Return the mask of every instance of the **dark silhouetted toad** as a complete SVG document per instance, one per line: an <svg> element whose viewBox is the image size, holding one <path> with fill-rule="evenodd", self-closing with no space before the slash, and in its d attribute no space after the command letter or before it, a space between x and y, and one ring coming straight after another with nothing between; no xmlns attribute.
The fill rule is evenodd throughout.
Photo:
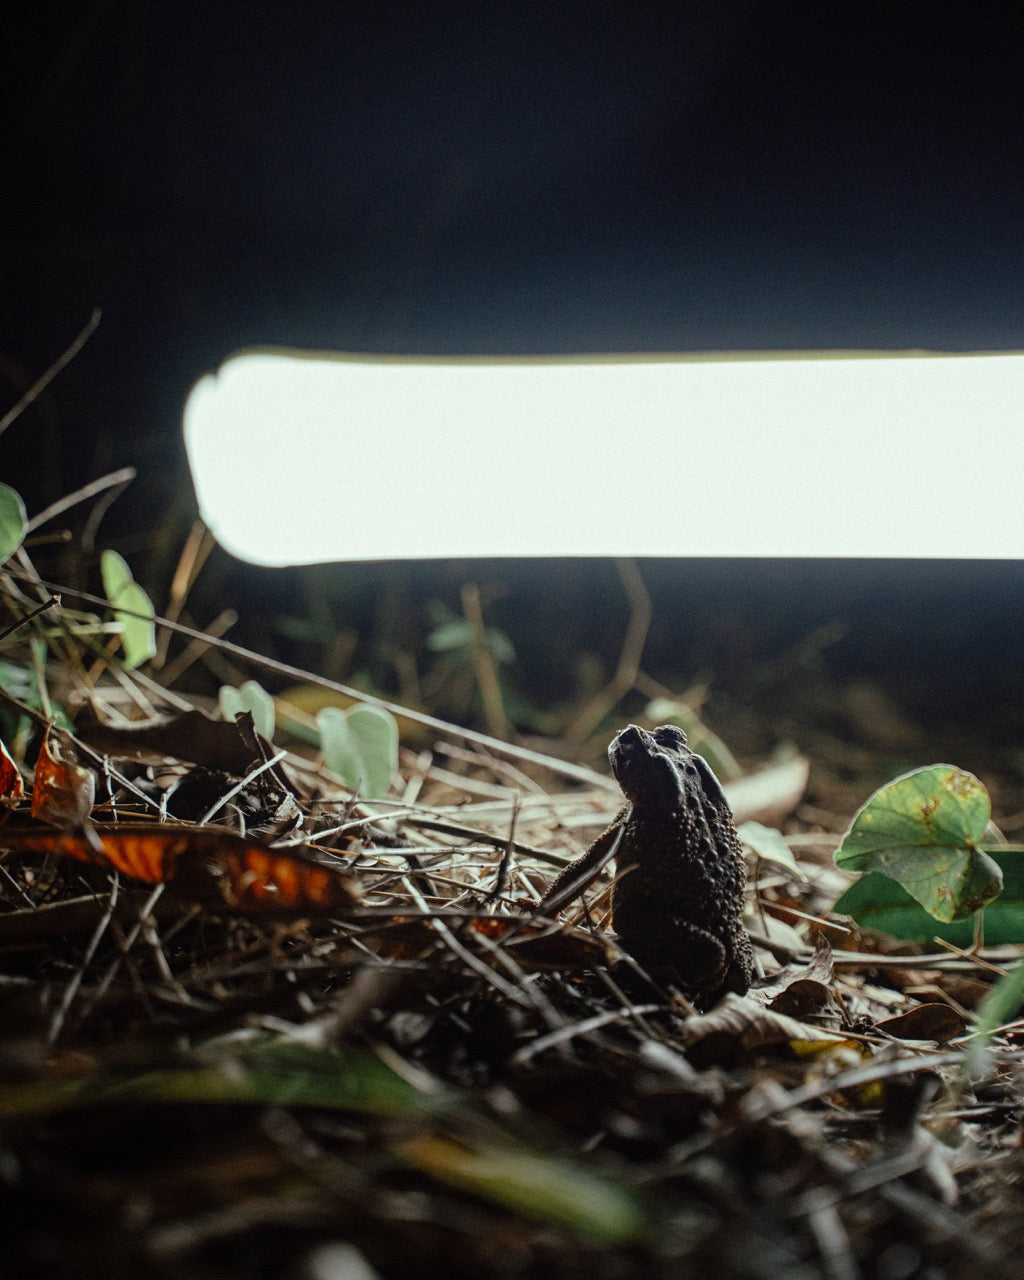
<svg viewBox="0 0 1024 1280"><path fill-rule="evenodd" d="M671 724L648 731L631 724L617 735L609 749L610 768L629 802L587 852L564 869L546 892L540 908L551 914L580 893L610 856L616 857L617 872L612 891L612 923L624 950L634 957L652 979L676 985L698 1008L707 1009L727 992L746 993L754 976L751 944L742 922L745 867L730 807L710 766L688 748L685 733Z"/></svg>

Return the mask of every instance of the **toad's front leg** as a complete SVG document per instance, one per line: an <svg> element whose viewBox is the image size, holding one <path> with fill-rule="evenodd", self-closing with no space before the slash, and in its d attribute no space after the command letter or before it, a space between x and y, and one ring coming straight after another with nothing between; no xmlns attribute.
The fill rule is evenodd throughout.
<svg viewBox="0 0 1024 1280"><path fill-rule="evenodd" d="M593 843L588 850L564 867L548 888L537 907L537 913L554 917L564 906L582 894L616 854L622 838L625 817L629 811L628 805L614 821Z"/></svg>

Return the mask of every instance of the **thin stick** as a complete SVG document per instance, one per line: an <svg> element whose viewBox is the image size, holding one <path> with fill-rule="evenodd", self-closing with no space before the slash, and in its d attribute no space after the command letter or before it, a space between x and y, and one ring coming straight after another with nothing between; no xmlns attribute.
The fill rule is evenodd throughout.
<svg viewBox="0 0 1024 1280"><path fill-rule="evenodd" d="M634 559L618 558L615 563L630 606L630 617L615 673L609 682L590 699L566 732L566 739L572 743L582 742L601 722L604 718L634 686L639 675L640 663L652 616L652 605L649 593Z"/></svg>
<svg viewBox="0 0 1024 1280"><path fill-rule="evenodd" d="M59 594L52 596L40 605L0 632L0 643L9 636L36 617L53 607L61 605L61 598Z"/></svg>
<svg viewBox="0 0 1024 1280"><path fill-rule="evenodd" d="M121 945L119 953L113 960L101 979L90 1000L82 1016L86 1016L105 996L118 971L143 930L146 919L150 914L161 896L166 886L162 883L156 886L140 909L134 926Z"/></svg>
<svg viewBox="0 0 1024 1280"><path fill-rule="evenodd" d="M526 1008L531 1008L531 1001L514 985L492 970L459 941L438 914L432 914L425 900L419 892L409 876L402 876L401 881L412 899L431 920L434 928L447 947L471 969L487 983L493 986L514 1003Z"/></svg>
<svg viewBox="0 0 1024 1280"><path fill-rule="evenodd" d="M200 820L199 825L206 825L233 797L241 792L263 773L271 769L288 755L287 751L281 750L270 759L263 762L216 801L207 811Z"/></svg>
<svg viewBox="0 0 1024 1280"><path fill-rule="evenodd" d="M125 467L101 477L59 500L27 522L27 531L31 532L71 508L109 489L119 486L123 488L136 477L135 467Z"/></svg>
<svg viewBox="0 0 1024 1280"><path fill-rule="evenodd" d="M639 1015L658 1012L664 1008L663 1004L645 1004L637 1006L628 1005L606 1011L561 1027L535 1039L516 1051L510 1060L513 1065L522 1065L549 1049L567 1041L583 1036L587 1036L604 1027L629 1020Z"/></svg>
<svg viewBox="0 0 1024 1280"><path fill-rule="evenodd" d="M177 621L181 615L189 592L216 543L212 534L202 521L198 520L193 523L183 548L180 553L169 591L165 614L170 620ZM155 665L158 669L165 667L171 635L170 631L161 632ZM175 683L169 678L166 683Z"/></svg>
<svg viewBox="0 0 1024 1280"><path fill-rule="evenodd" d="M493 655L487 641L479 589L475 583L467 583L462 587L461 596L464 616L472 632L471 658L488 729L494 737L503 740L508 738L509 730Z"/></svg>
<svg viewBox="0 0 1024 1280"><path fill-rule="evenodd" d="M513 800L512 811L510 815L508 837L501 855L495 877L494 885L484 900L490 902L498 898L503 892L507 879L508 869L515 843L514 839L516 826L519 814L519 801L517 795Z"/></svg>
<svg viewBox="0 0 1024 1280"><path fill-rule="evenodd" d="M119 878L115 872L106 910L96 928L83 956L81 964L65 990L59 1006L51 1023L47 1037L47 1044L53 1046L56 1042L63 1027L69 1010L78 992L87 970L92 961L97 948L113 917L118 898L119 888Z"/></svg>
<svg viewBox="0 0 1024 1280"><path fill-rule="evenodd" d="M96 308L86 325L78 336L65 351L29 389L8 413L0 417L0 435L4 432L28 406L32 404L51 382L76 356L91 336L99 324L102 312Z"/></svg>

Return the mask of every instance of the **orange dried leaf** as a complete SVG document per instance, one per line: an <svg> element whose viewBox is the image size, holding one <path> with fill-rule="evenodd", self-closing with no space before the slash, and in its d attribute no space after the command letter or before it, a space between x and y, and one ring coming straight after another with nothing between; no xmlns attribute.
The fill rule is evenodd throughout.
<svg viewBox="0 0 1024 1280"><path fill-rule="evenodd" d="M81 829L92 811L95 795L95 780L92 772L63 757L55 741L51 744L51 731L46 731L35 766L31 811L34 817L61 826Z"/></svg>
<svg viewBox="0 0 1024 1280"><path fill-rule="evenodd" d="M24 798L24 786L20 771L8 752L4 743L0 740L0 803L12 807Z"/></svg>
<svg viewBox="0 0 1024 1280"><path fill-rule="evenodd" d="M304 915L337 912L352 907L359 897L349 878L297 851L281 852L218 828L178 825L124 824L113 827L91 827L88 839L75 833L38 831L4 831L0 839L8 847L68 857L113 869L136 880L167 885L180 895L201 904L251 915Z"/></svg>

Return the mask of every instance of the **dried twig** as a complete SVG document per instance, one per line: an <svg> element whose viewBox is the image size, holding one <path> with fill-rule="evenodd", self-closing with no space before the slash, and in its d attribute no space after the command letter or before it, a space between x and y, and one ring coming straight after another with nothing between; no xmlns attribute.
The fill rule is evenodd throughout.
<svg viewBox="0 0 1024 1280"><path fill-rule="evenodd" d="M32 404L51 382L77 355L99 325L102 312L97 308L83 329L66 350L26 392L12 408L0 418L0 435L20 416L24 410Z"/></svg>
<svg viewBox="0 0 1024 1280"><path fill-rule="evenodd" d="M471 655L478 688L480 693L484 716L490 734L497 739L506 740L509 735L509 727L505 712L493 654L487 641L479 590L475 583L465 583L461 592L463 613L473 635Z"/></svg>
<svg viewBox="0 0 1024 1280"><path fill-rule="evenodd" d="M651 599L635 561L627 558L618 558L615 563L625 590L630 609L630 615L616 670L610 681L583 707L567 730L565 736L569 744L577 744L587 738L617 704L633 687L636 681L652 615Z"/></svg>

